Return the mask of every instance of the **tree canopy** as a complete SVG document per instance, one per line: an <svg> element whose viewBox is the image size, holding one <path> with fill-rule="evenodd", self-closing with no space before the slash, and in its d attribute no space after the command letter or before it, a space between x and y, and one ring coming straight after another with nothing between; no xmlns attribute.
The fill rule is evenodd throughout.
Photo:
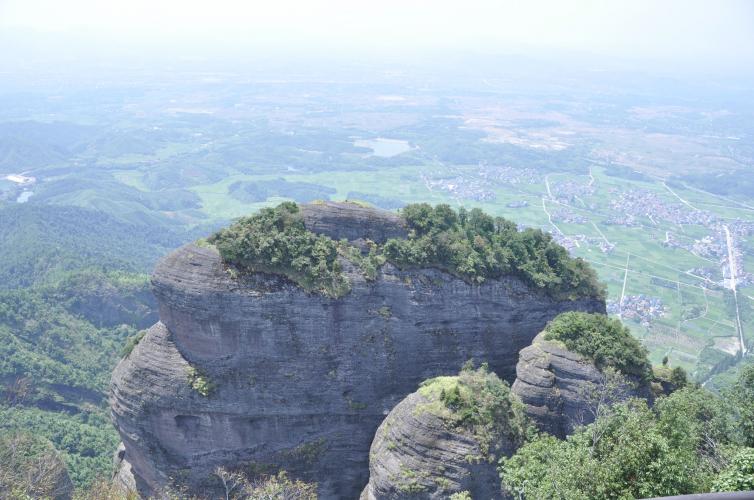
<svg viewBox="0 0 754 500"><path fill-rule="evenodd" d="M652 409L644 400L632 399L614 404L593 423L578 429L564 441L546 434L539 434L525 444L511 457L500 461L500 473L504 489L518 498L532 499L549 498L575 499L642 498L714 491L734 491L751 489L754 485L754 449L745 447L748 422L742 418L735 401L714 394L700 387L687 386L659 399Z"/></svg>
<svg viewBox="0 0 754 500"><path fill-rule="evenodd" d="M499 217L492 217L477 209L455 211L446 203L433 207L427 204L408 204L401 212L410 230L407 238L393 238L381 245L373 245L368 259L362 259L360 250L345 242L337 242L324 235L306 230L298 205L292 202L286 202L274 208L265 208L258 213L240 220L210 237L207 241L216 246L225 262L244 271L282 274L308 290L334 297L342 296L350 290L350 284L343 272L339 257L351 260L363 270L368 278L373 278L377 268L387 261L401 268L436 267L474 284L511 275L519 277L531 286L559 299L574 299L586 297L604 298L604 286L598 282L595 272L582 260L571 258L565 249L544 232L530 229L519 231L514 223Z"/></svg>
<svg viewBox="0 0 754 500"><path fill-rule="evenodd" d="M598 368L613 367L625 375L636 375L646 379L651 376L651 366L647 357L647 351L640 343L620 321L601 314L592 314L580 312L567 312L559 315L548 324L544 331L544 339L562 342L566 348L584 356L594 362Z"/></svg>
<svg viewBox="0 0 754 500"><path fill-rule="evenodd" d="M487 279L513 275L517 276L536 288L542 289L552 295L569 298L592 297L604 298L604 289L593 270L580 258L571 258L563 247L555 242L551 236L539 230L531 229L519 231L514 223L501 217L493 217L476 208L469 211L463 208L456 211L446 204L440 204L435 207L423 203L407 205L401 212L410 229L409 237L405 239L391 239L384 245L384 253L388 259L401 267L419 267L432 266L440 268L474 283L482 283Z"/></svg>
<svg viewBox="0 0 754 500"><path fill-rule="evenodd" d="M207 242L216 246L224 261L249 271L282 274L308 290L321 292L326 295L336 297L348 292L350 288L347 278L343 275L341 265L337 260L338 252L337 242L326 236L314 234L306 229L297 204L292 202L285 202L274 208L265 208L255 215L242 218L235 223L211 236Z"/></svg>

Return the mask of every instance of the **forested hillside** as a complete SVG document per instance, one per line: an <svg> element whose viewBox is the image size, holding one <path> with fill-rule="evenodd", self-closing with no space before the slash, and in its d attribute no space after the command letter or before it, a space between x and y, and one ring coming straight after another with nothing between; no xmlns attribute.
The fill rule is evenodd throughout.
<svg viewBox="0 0 754 500"><path fill-rule="evenodd" d="M19 204L0 208L0 379L0 430L4 436L20 430L48 439L60 453L76 486L86 485L98 476L109 476L117 438L108 416L106 393L111 371L121 354L127 339L156 320L155 301L149 289L148 272L159 257L191 236L163 227L129 224L107 214L83 208Z"/></svg>

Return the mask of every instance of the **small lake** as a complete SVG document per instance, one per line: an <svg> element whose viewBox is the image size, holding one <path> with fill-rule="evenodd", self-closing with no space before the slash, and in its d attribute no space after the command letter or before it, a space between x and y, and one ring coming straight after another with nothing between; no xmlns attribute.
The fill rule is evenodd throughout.
<svg viewBox="0 0 754 500"><path fill-rule="evenodd" d="M407 141L394 139L380 138L376 138L374 139L363 139L354 141L354 145L358 147L363 147L372 149L372 155L382 157L391 157L408 151L413 149Z"/></svg>
<svg viewBox="0 0 754 500"><path fill-rule="evenodd" d="M27 202L30 197L34 194L33 191L24 191L17 197L16 202L19 203L23 203Z"/></svg>

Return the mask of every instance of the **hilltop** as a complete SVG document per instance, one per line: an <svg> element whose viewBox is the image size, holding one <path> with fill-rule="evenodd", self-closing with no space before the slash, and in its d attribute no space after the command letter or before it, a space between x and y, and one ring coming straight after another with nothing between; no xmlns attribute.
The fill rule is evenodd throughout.
<svg viewBox="0 0 754 500"><path fill-rule="evenodd" d="M180 474L194 492L208 491L218 486L212 472L221 465L260 471L282 468L303 479L318 482L322 498L356 497L368 480L369 445L384 415L428 377L454 375L469 358L488 363L489 369L503 379L513 380L518 353L555 317L564 311L606 312L602 291L587 266L571 258L545 234L534 230L518 232L512 224L477 211L456 212L445 206L416 205L396 214L357 204L328 202L304 205L286 204L240 221L197 245L186 245L159 262L151 282L159 305L160 319L117 367L112 378L111 404L114 420L124 444L119 479L146 494L159 490Z"/></svg>

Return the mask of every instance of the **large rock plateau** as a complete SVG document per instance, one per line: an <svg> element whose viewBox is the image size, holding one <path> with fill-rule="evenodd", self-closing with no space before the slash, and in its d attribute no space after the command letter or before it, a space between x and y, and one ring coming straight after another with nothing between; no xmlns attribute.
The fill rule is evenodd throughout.
<svg viewBox="0 0 754 500"><path fill-rule="evenodd" d="M234 277L229 274L216 250L190 244L165 257L154 270L151 286L159 304L160 320L113 372L111 391L112 415L125 447L120 462L122 480L136 485L142 495L154 494L175 480L200 494L218 487L212 473L217 466L260 471L278 467L288 470L292 476L318 482L321 498L357 498L369 479L369 445L384 417L426 378L455 373L468 358L488 363L491 370L509 381L514 377L519 350L529 345L550 319L565 311L605 312L602 299L557 300L513 277L471 285L445 272L432 268L404 271L385 263L374 281L367 281L355 267L343 264L353 289L338 300L307 292L284 277L259 273ZM308 229L355 242L366 239L379 242L405 234L404 222L394 214L347 204L304 205L303 216Z"/></svg>

